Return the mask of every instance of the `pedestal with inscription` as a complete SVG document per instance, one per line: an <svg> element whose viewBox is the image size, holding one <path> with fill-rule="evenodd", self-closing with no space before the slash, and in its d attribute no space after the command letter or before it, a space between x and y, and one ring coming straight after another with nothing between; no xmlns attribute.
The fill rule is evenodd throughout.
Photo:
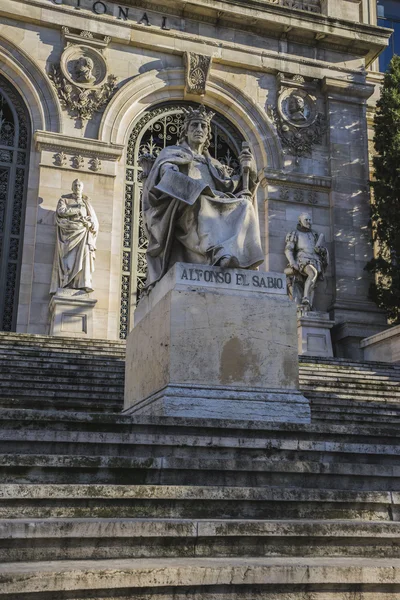
<svg viewBox="0 0 400 600"><path fill-rule="evenodd" d="M135 313L135 325L127 340L125 403L125 412L137 414L207 418L238 419L304 423L310 423L310 404L298 390L298 364L296 306L286 297L286 281L282 274L199 266L177 263L148 295L141 300Z"/></svg>
<svg viewBox="0 0 400 600"><path fill-rule="evenodd" d="M51 298L49 307L50 317L50 335L57 336L79 338L84 337L93 338L93 309L98 300L90 298L90 294L82 290L71 289L67 288L60 288Z"/></svg>

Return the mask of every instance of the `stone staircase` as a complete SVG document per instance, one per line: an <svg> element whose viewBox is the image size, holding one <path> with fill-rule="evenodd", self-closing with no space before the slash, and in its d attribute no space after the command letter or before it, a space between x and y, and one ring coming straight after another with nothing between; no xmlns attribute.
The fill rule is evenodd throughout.
<svg viewBox="0 0 400 600"><path fill-rule="evenodd" d="M120 412L123 406L125 343L117 341L52 338L48 336L0 333L0 408L14 408L64 410L83 412ZM393 425L400 420L400 365L381 363L362 363L340 359L328 359L300 357L300 387L306 397L311 400L313 421L380 423L388 423Z"/></svg>
<svg viewBox="0 0 400 600"><path fill-rule="evenodd" d="M3 409L0 413L1 488L0 492L0 598L11 600L158 598L242 598L270 600L337 599L398 600L400 593L400 500L399 431L386 426L335 425L328 423L310 425L266 424L250 422L228 422L159 418L132 419L123 415Z"/></svg>
<svg viewBox="0 0 400 600"><path fill-rule="evenodd" d="M0 408L33 408L59 410L107 412L120 412L123 404L125 343L117 341L93 340L58 338L48 336L0 333Z"/></svg>
<svg viewBox="0 0 400 600"><path fill-rule="evenodd" d="M115 412L121 406L124 346L120 343L61 341L44 337L0 335L1 371L17 357L18 371L13 379L21 386L9 387L10 379L2 379L3 408L0 412L0 600L286 600L400 600L400 434L397 417L400 367L378 363L357 363L341 360L301 359L301 386L313 405L313 425L271 424L252 422L131 417ZM75 396L76 375L85 367L79 396Z"/></svg>

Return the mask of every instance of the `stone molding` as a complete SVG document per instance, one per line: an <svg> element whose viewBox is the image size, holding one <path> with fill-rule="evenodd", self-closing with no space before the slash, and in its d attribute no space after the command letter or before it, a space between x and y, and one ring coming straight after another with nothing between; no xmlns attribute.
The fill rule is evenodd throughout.
<svg viewBox="0 0 400 600"><path fill-rule="evenodd" d="M309 175L300 173L293 174L276 171L266 168L263 172L263 176L260 183L265 187L271 184L279 185L289 187L304 187L304 189L314 189L327 192L332 188L332 178L330 177Z"/></svg>
<svg viewBox="0 0 400 600"><path fill-rule="evenodd" d="M29 109L33 130L40 129L56 132L62 131L62 116L60 104L55 90L43 72L27 53L19 47L2 32L0 36L0 60L2 73L7 77L12 85L18 90Z"/></svg>
<svg viewBox="0 0 400 600"><path fill-rule="evenodd" d="M36 131L34 135L35 146L40 151L47 150L65 154L86 157L93 159L97 158L103 161L109 161L114 162L119 161L125 150L124 145L111 144L97 140L85 138L77 138L44 131Z"/></svg>
<svg viewBox="0 0 400 600"><path fill-rule="evenodd" d="M322 83L322 92L330 99L336 99L341 102L354 103L358 104L367 100L371 97L375 90L375 85L368 83L359 83L325 77Z"/></svg>
<svg viewBox="0 0 400 600"><path fill-rule="evenodd" d="M386 47L390 32L382 31L374 26L337 19L333 21L327 17L316 13L294 10L274 4L256 2L252 0L251 5L246 1L242 22L243 26L253 32L263 35L267 33L275 37L288 30L295 39L303 39L305 30L313 30L320 46L342 49L347 52L351 43L352 51L366 57L367 65ZM229 26L231 17L237 22L237 7L220 0L211 4L205 0L197 0L196 10L189 14L187 5L182 9L178 10L172 6L162 6L163 13L165 12L216 24L221 22L221 13ZM74 19L81 18L82 30L86 28L88 11L81 11L81 16L73 8L50 4L41 0L27 0L23 2L26 10L27 5L40 8L40 18L31 15L30 21L55 23L54 16L45 14L47 10L71 15L73 10ZM122 33L126 28L136 30L149 29L133 21L117 21L112 15L97 15L90 12L90 21L104 23L113 29L112 38L127 43L126 35ZM165 30L157 30L165 37L179 38L199 42L199 37L182 32ZM141 7L157 11L159 5L148 2L140 1ZM220 47L231 47L232 44L210 40L210 45ZM10 2L10 18L19 18L19 11L12 11ZM140 6L135 0L126 3L131 6ZM357 73L355 69L342 69L347 72ZM177 52L174 43L171 51ZM317 61L320 67L327 64ZM23 0L12 0L17 3ZM282 32L277 32L277 26ZM165 45L163 51L168 51ZM212 13L210 17L206 13ZM149 46L154 47L154 43Z"/></svg>
<svg viewBox="0 0 400 600"><path fill-rule="evenodd" d="M122 87L109 104L104 114L100 125L99 136L103 143L120 144L123 148L127 142L133 123L139 118L143 111L143 106L156 104L173 100L180 101L184 100L184 90L185 80L183 68L165 69L159 73L152 72L139 75ZM257 165L261 168L265 165L271 165L273 169L279 170L283 168L282 155L279 142L262 107L257 104L256 100L249 97L244 90L237 88L211 72L209 79L208 88L204 101L209 109L218 111L223 114L237 126L239 130L248 132L250 144L253 150Z"/></svg>

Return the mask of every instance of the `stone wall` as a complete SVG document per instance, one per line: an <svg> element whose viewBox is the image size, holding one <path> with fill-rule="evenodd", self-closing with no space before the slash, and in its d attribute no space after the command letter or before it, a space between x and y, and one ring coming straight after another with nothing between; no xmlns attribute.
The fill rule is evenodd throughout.
<svg viewBox="0 0 400 600"><path fill-rule="evenodd" d="M116 340L119 334L124 187L127 140L134 123L148 108L167 101L201 101L230 120L253 148L261 182L258 197L266 270L281 271L287 266L283 253L285 234L295 227L298 215L306 209L313 215L316 232L324 233L332 260L326 278L317 290L317 310L330 312L336 323L335 338L339 355L354 354L358 339L380 331L385 322L367 298L369 280L363 268L371 253L368 228L369 207L366 103L375 88L366 82L366 69L387 42L387 33L366 23L373 22L370 3L351 0L295 3L294 9L283 1L254 6L197 0L184 13L175 2L167 2L163 8L146 1L146 9L136 5L69 0L57 5L49 0L0 0L1 27L0 32L1 73L17 88L29 108L34 134L32 143L17 331L33 333L48 333L49 289L55 237L54 212L60 195L69 192L72 181L79 175L101 221L93 288L98 302L94 311L94 336ZM67 45L87 45L103 54L109 73L116 77L117 90L107 105L82 126L62 105L59 94L49 77L53 65L58 65ZM186 92L185 51L213 57L203 96ZM282 117L289 95L300 91L310 112L305 129L296 129Z"/></svg>

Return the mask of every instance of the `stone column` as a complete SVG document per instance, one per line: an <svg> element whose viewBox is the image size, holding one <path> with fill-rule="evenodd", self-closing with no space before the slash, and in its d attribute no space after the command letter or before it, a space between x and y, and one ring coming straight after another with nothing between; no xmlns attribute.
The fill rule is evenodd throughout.
<svg viewBox="0 0 400 600"><path fill-rule="evenodd" d="M336 324L332 334L337 356L358 359L363 359L359 344L361 339L379 332L386 327L386 318L373 302L368 300L368 293L371 280L365 269L366 264L372 254L371 233L368 224L370 216L370 205L368 159L368 141L366 111L366 101L373 92L374 88L371 84L362 84L325 78L323 88L326 97L329 120L329 144L332 180L331 199L331 215L333 246L332 267L335 281L334 298L330 310L331 316Z"/></svg>

